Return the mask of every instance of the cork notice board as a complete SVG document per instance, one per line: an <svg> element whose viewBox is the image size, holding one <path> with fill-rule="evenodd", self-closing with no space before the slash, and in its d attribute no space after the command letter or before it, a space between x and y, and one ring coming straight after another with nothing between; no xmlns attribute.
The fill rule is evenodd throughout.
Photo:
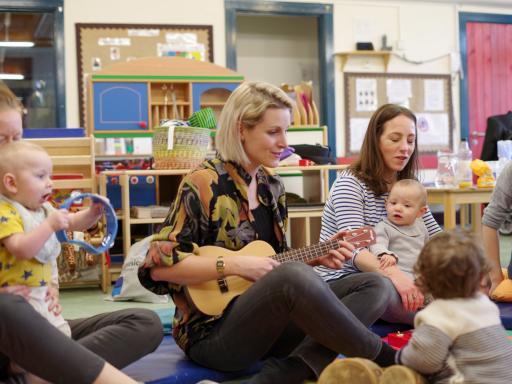
<svg viewBox="0 0 512 384"><path fill-rule="evenodd" d="M81 126L85 127L85 102L86 76L120 61L125 61L143 57L176 56L188 57L200 60L213 62L213 28L209 25L155 25L133 24L85 24L77 23L76 25L79 102L80 122Z"/></svg>
<svg viewBox="0 0 512 384"><path fill-rule="evenodd" d="M371 73L344 73L345 125L345 149L347 156L354 155L359 153L370 118L375 110L380 106L387 103L394 103L404 105L413 111L418 119L417 124L418 146L421 154L432 153L440 149L452 148L454 125L453 110L450 75Z"/></svg>

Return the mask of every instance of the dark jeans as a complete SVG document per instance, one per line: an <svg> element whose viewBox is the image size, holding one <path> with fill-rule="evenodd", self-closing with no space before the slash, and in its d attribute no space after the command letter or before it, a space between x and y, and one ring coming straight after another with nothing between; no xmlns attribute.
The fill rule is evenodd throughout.
<svg viewBox="0 0 512 384"><path fill-rule="evenodd" d="M380 317L388 305L390 292L382 276L371 273L358 273L336 280L329 285L324 282L311 267L301 263L284 263L260 279L232 303L228 310L207 337L194 344L189 350L189 356L196 362L207 367L224 371L234 371L246 368L257 361L272 356L276 357L295 356L303 360L317 375L340 353L349 356L355 356L374 359L381 350L382 342L379 336L369 331L367 327Z"/></svg>
<svg viewBox="0 0 512 384"><path fill-rule="evenodd" d="M3 363L8 364L6 356L25 369L41 377L54 383L81 383L85 384L93 382L99 374L104 365L103 360L59 331L40 315L35 310L26 300L19 296L8 294L0 294L0 351L3 355Z"/></svg>
<svg viewBox="0 0 512 384"><path fill-rule="evenodd" d="M155 350L159 345L163 337L163 327L157 314L153 310L133 308L100 314L87 318L68 320L71 330L73 339L117 368L122 368Z"/></svg>
<svg viewBox="0 0 512 384"><path fill-rule="evenodd" d="M104 359L120 369L152 351L158 346L163 336L163 330L159 318L153 311L142 309L131 309L98 315L90 318L69 321L73 337L77 342L66 336L35 311L22 297L9 294L0 294L0 359L5 366L8 358L30 372L53 383L90 383L94 381L104 366Z"/></svg>

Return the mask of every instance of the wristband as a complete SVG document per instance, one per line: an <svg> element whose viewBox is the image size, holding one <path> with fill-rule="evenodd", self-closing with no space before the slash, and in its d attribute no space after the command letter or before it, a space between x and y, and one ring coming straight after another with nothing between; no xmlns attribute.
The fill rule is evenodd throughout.
<svg viewBox="0 0 512 384"><path fill-rule="evenodd" d="M219 288L222 293L226 293L228 291L228 287L227 282L225 278L225 263L222 255L218 255L216 262L217 280L219 287Z"/></svg>
<svg viewBox="0 0 512 384"><path fill-rule="evenodd" d="M363 250L367 248L364 247L360 247L355 249L352 251L352 259L355 259L358 254Z"/></svg>
<svg viewBox="0 0 512 384"><path fill-rule="evenodd" d="M352 257L351 261L353 266L356 268L358 267L355 264L355 260L357 256L358 256L360 252L367 249L366 247L361 247L354 249L352 252Z"/></svg>

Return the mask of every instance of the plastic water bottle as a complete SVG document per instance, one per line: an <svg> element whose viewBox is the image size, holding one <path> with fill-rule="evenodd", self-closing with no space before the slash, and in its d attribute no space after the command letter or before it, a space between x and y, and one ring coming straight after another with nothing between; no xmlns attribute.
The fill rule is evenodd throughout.
<svg viewBox="0 0 512 384"><path fill-rule="evenodd" d="M473 183L473 178L472 171L470 165L472 158L472 152L466 139L462 139L459 145L457 153L457 159L456 176L457 184L459 188L468 188L472 187Z"/></svg>

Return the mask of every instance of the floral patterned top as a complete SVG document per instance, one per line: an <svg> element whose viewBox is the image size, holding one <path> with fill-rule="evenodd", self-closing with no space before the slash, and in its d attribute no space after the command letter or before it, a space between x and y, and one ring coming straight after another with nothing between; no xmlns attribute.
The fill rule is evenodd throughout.
<svg viewBox="0 0 512 384"><path fill-rule="evenodd" d="M151 267L157 265L171 266L179 262L192 254L198 254L198 248L205 245L213 245L237 251L258 237L253 214L249 208L248 197L248 187L252 177L239 165L216 158L203 163L184 178L179 188L175 201L168 214L162 230L155 235L144 264L139 269L139 280L144 287L157 294L170 293L176 306L173 322L173 336L180 347L186 352L191 345L207 336L215 323L222 315L214 317L199 313L187 300L183 286L161 281L152 280L149 272ZM256 176L258 201L272 212L274 224L274 231L278 246L277 252L285 251L287 247L285 236L287 221L287 212L284 187L279 176L272 174L261 166Z"/></svg>

